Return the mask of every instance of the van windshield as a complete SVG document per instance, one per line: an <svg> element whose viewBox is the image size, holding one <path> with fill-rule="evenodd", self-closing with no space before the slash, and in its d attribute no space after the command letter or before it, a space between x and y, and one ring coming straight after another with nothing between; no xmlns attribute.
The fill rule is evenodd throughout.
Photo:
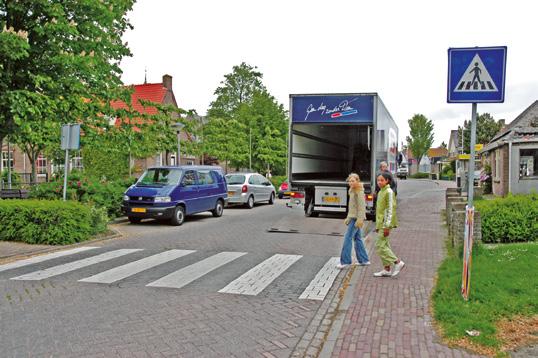
<svg viewBox="0 0 538 358"><path fill-rule="evenodd" d="M231 185L238 184L243 184L245 181L245 175L240 175L234 174L236 175L231 174L233 175L226 175L226 178L227 184Z"/></svg>
<svg viewBox="0 0 538 358"><path fill-rule="evenodd" d="M181 177L182 170L178 169L168 168L153 168L147 170L138 181L137 184L139 186L156 186L177 185Z"/></svg>

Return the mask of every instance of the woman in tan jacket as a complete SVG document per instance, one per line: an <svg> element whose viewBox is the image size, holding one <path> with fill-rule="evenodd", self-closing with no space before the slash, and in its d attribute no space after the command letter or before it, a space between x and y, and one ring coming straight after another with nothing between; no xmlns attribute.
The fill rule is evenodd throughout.
<svg viewBox="0 0 538 358"><path fill-rule="evenodd" d="M337 268L342 269L348 267L352 262L351 253L353 245L351 241L355 241L355 251L358 263L364 266L370 264L368 256L362 238L362 228L364 224L366 207L364 189L359 177L357 173L352 173L348 176L347 180L349 187L349 197L348 214L344 224L348 227L344 236L344 241L341 253L340 262L337 266Z"/></svg>

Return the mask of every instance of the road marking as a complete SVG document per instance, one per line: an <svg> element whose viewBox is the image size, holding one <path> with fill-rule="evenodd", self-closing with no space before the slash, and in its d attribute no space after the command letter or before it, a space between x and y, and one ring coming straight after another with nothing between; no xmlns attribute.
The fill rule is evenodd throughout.
<svg viewBox="0 0 538 358"><path fill-rule="evenodd" d="M56 266L43 270L37 271L13 278L10 280L40 280L48 278L72 271L98 263L142 250L143 249L121 249L117 250L111 251L102 254Z"/></svg>
<svg viewBox="0 0 538 358"><path fill-rule="evenodd" d="M68 250L55 252L49 254L37 256L22 260L2 265L0 265L0 272L17 268L33 264L42 262L56 258L74 254L98 248L99 247L92 247L87 246L83 247L80 247Z"/></svg>
<svg viewBox="0 0 538 358"><path fill-rule="evenodd" d="M309 286L305 289L299 298L300 299L323 300L332 286L340 270L335 266L340 263L340 257L332 257L322 268L317 274L314 279L310 282Z"/></svg>
<svg viewBox="0 0 538 358"><path fill-rule="evenodd" d="M179 288L183 287L197 279L218 268L246 254L245 252L221 252L189 266L185 267L147 285L151 287L158 287Z"/></svg>
<svg viewBox="0 0 538 358"><path fill-rule="evenodd" d="M195 252L195 250L169 250L164 252L141 259L100 273L80 280L78 282L107 283L112 283L123 279L159 265L178 258Z"/></svg>
<svg viewBox="0 0 538 358"><path fill-rule="evenodd" d="M302 257L302 255L290 255L276 254L250 270L217 292L223 293L227 293L249 295L257 295L263 290L294 263Z"/></svg>

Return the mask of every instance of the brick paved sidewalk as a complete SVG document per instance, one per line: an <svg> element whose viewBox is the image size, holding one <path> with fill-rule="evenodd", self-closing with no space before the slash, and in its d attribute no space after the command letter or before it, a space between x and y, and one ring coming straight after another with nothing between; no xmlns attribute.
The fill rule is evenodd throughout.
<svg viewBox="0 0 538 358"><path fill-rule="evenodd" d="M382 267L379 257L372 251L371 256L372 266L354 274L360 274L354 288L353 297L332 353L332 357L457 357L470 356L467 352L449 348L441 344L432 326L432 319L429 309L431 292L433 288L435 271L446 254L444 250L446 231L441 222L441 210L444 206L444 189L447 184L430 182L424 183L424 188L421 192L406 197L403 188L400 189L399 207L398 211L400 227L391 233L391 243L394 251L407 265L397 278L374 278L373 272L379 271Z"/></svg>

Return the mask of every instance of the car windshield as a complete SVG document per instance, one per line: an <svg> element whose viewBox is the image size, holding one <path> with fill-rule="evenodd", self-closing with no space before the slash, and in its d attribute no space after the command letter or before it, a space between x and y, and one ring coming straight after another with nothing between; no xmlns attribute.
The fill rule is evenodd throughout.
<svg viewBox="0 0 538 358"><path fill-rule="evenodd" d="M138 181L136 185L143 186L152 186L156 185L160 186L171 185L177 185L181 177L182 172L180 169L168 168L153 168L147 170Z"/></svg>
<svg viewBox="0 0 538 358"><path fill-rule="evenodd" d="M227 184L231 185L238 184L243 184L245 181L245 175L232 174L230 175L226 175L226 178Z"/></svg>

